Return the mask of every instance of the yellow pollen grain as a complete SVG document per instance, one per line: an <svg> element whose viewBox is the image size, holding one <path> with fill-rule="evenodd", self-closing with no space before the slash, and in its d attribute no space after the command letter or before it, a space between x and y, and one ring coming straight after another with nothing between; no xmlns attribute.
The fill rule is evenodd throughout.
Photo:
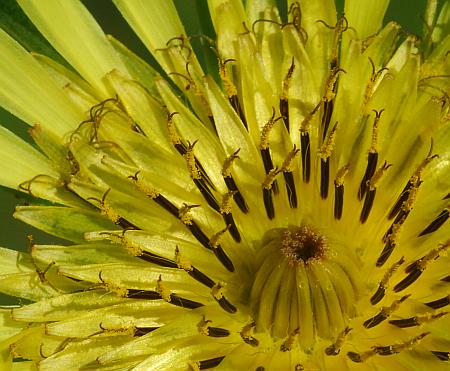
<svg viewBox="0 0 450 371"><path fill-rule="evenodd" d="M207 336L209 335L209 331L208 326L212 321L210 320L206 320L204 314L203 317L197 325L197 328L200 334Z"/></svg>
<svg viewBox="0 0 450 371"><path fill-rule="evenodd" d="M199 205L191 205L183 204L183 205L179 210L179 214L178 212L179 217L183 224L190 225L192 225L192 220L193 218L191 213L191 209L197 207L199 207Z"/></svg>
<svg viewBox="0 0 450 371"><path fill-rule="evenodd" d="M275 169L271 169L267 175L262 185L264 189L270 190L271 189L276 177L280 172L281 171L277 168L273 168Z"/></svg>
<svg viewBox="0 0 450 371"><path fill-rule="evenodd" d="M212 296L217 300L219 300L223 298L224 297L222 289L223 289L223 284L219 282L212 287L211 292Z"/></svg>
<svg viewBox="0 0 450 371"><path fill-rule="evenodd" d="M226 214L231 213L232 209L232 204L233 196L238 192L236 191L230 191L226 193L225 193L222 198L222 202L220 208L220 213L222 214Z"/></svg>
<svg viewBox="0 0 450 371"><path fill-rule="evenodd" d="M381 115L384 110L380 110L382 111L373 111L375 112L375 116L373 124L372 133L371 146L369 150L369 153L377 153L378 151L378 138L379 130L378 132L379 126L379 122L381 118Z"/></svg>
<svg viewBox="0 0 450 371"><path fill-rule="evenodd" d="M293 332L289 334L286 340L282 343L280 347L280 351L289 351L292 349L295 342L300 332L300 329L298 328L293 331Z"/></svg>
<svg viewBox="0 0 450 371"><path fill-rule="evenodd" d="M336 339L336 341L328 348L326 349L330 349L334 355L338 353L343 345L348 335L352 329L350 327L346 327L338 336Z"/></svg>
<svg viewBox="0 0 450 371"><path fill-rule="evenodd" d="M144 193L149 197L152 199L158 197L159 193L154 188L149 186L144 182L138 179L137 174L134 176L130 177L138 190Z"/></svg>
<svg viewBox="0 0 450 371"><path fill-rule="evenodd" d="M173 116L178 113L177 112L170 114L168 116L167 126L168 130L169 138L172 144L176 145L181 144L181 139L178 133L173 120Z"/></svg>
<svg viewBox="0 0 450 371"><path fill-rule="evenodd" d="M288 96L289 90L292 80L293 73L295 68L294 59L295 58L292 58L292 62L285 77L283 81L282 93L281 98L283 100L288 100Z"/></svg>
<svg viewBox="0 0 450 371"><path fill-rule="evenodd" d="M232 167L234 160L239 158L238 154L240 150L239 149L236 151L230 156L225 159L222 169L222 176L226 178L231 177L231 173Z"/></svg>
<svg viewBox="0 0 450 371"><path fill-rule="evenodd" d="M103 282L102 283L107 291L111 292L119 296L124 298L128 296L128 290L125 288L111 283Z"/></svg>
<svg viewBox="0 0 450 371"><path fill-rule="evenodd" d="M229 98L237 95L237 90L234 84L230 78L228 74L228 72L226 66L227 61L223 61L220 59L218 59L219 67L219 75L221 79L223 86L228 97Z"/></svg>
<svg viewBox="0 0 450 371"><path fill-rule="evenodd" d="M381 179L385 173L388 168L393 165L388 164L386 162L378 169L377 169L375 173L372 177L368 182L369 184L370 190L375 190L377 187Z"/></svg>
<svg viewBox="0 0 450 371"><path fill-rule="evenodd" d="M344 166L340 168L337 172L336 177L334 181L335 186L338 187L343 185L344 183L345 176L348 174L349 170L349 165L344 165Z"/></svg>
<svg viewBox="0 0 450 371"><path fill-rule="evenodd" d="M391 305L388 307L382 307L381 309L381 313L382 313L384 317L388 317L393 313L398 310L398 309L400 306L410 295L406 295L401 298L393 301Z"/></svg>
<svg viewBox="0 0 450 371"><path fill-rule="evenodd" d="M171 301L171 294L170 290L166 288L162 282L162 280L161 275L160 275L157 281L156 288L156 292L161 296L163 300L170 303Z"/></svg>
<svg viewBox="0 0 450 371"><path fill-rule="evenodd" d="M385 289L387 289L389 284L389 281L393 275L404 262L405 261L403 257L400 260L395 263L387 270L382 279L380 283L381 286Z"/></svg>
<svg viewBox="0 0 450 371"><path fill-rule="evenodd" d="M327 139L323 144L320 149L318 154L320 158L324 160L328 159L331 155L334 148L335 140L336 139L337 127L337 122L333 127Z"/></svg>
<svg viewBox="0 0 450 371"><path fill-rule="evenodd" d="M409 350L413 349L413 347L419 344L423 338L430 334L429 332L425 332L415 337L410 340L400 344L393 345L392 348L395 353L398 353L405 350Z"/></svg>
<svg viewBox="0 0 450 371"><path fill-rule="evenodd" d="M434 261L435 260L440 256L446 254L446 250L450 247L450 240L449 240L443 244L437 248L436 248L432 250L425 256L417 261L417 262L419 269L424 270L430 262Z"/></svg>
<svg viewBox="0 0 450 371"><path fill-rule="evenodd" d="M219 242L224 233L229 229L229 226L227 226L227 227L216 233L212 236L209 242L210 246L216 249L219 244Z"/></svg>
<svg viewBox="0 0 450 371"><path fill-rule="evenodd" d="M300 151L301 150L297 149L295 145L294 146L293 150L290 151L284 160L281 167L281 171L286 172L288 172L293 171L292 164L293 161L295 157Z"/></svg>
<svg viewBox="0 0 450 371"><path fill-rule="evenodd" d="M300 129L301 133L309 132L311 128L311 122L316 114L319 110L321 106L322 102L321 100L314 108L311 112L306 115L302 122L300 126Z"/></svg>
<svg viewBox="0 0 450 371"><path fill-rule="evenodd" d="M195 142L191 144L189 142L188 147L186 153L182 156L185 158L188 170L190 175L192 179L201 179L201 175L200 172L197 167L193 150L194 150L194 147L197 142L196 140Z"/></svg>
<svg viewBox="0 0 450 371"><path fill-rule="evenodd" d="M103 202L102 206L101 204L101 213L104 215L114 223L117 224L120 218L119 214L112 209L106 202Z"/></svg>
<svg viewBox="0 0 450 371"><path fill-rule="evenodd" d="M269 138L270 132L272 129L275 123L281 119L281 117L280 117L276 119L274 117L275 112L272 117L269 120L264 126L261 132L260 147L260 149L268 149L269 147Z"/></svg>
<svg viewBox="0 0 450 371"><path fill-rule="evenodd" d="M179 246L176 246L175 253L175 260L179 268L184 270L187 272L188 272L193 270L192 266L189 260L183 256L182 256L178 247Z"/></svg>
<svg viewBox="0 0 450 371"><path fill-rule="evenodd" d="M255 322L251 322L250 324L244 326L240 332L241 337L245 340L249 340L253 338L253 329L254 329L256 325Z"/></svg>
<svg viewBox="0 0 450 371"><path fill-rule="evenodd" d="M335 90L335 86L340 72L345 72L345 71L339 68L334 68L328 78L326 83L326 87L324 96L322 97L322 101L325 102L329 102L334 99L335 95L336 95Z"/></svg>

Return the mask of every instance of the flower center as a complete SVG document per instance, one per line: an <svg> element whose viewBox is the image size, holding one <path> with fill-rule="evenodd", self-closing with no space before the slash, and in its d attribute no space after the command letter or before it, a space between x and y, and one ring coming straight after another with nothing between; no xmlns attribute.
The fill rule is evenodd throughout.
<svg viewBox="0 0 450 371"><path fill-rule="evenodd" d="M318 234L311 227L305 226L297 228L287 229L282 233L281 250L288 260L291 265L302 263L308 263L314 260L319 260L325 256L327 245L327 241L326 237Z"/></svg>
<svg viewBox="0 0 450 371"><path fill-rule="evenodd" d="M347 327L349 320L355 316L355 304L359 295L361 283L355 280L359 273L359 266L354 247L350 248L343 243L331 232L323 233L310 226L305 225L300 227L293 227L274 229L266 233L262 240L255 264L255 274L250 296L250 303L256 322L256 331L270 332L273 338L282 338L297 333L300 346L307 352L311 351L318 338L333 339Z"/></svg>

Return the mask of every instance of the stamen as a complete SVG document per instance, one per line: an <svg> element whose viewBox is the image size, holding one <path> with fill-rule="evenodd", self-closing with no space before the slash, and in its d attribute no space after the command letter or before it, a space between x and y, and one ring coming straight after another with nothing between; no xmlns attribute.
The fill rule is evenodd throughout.
<svg viewBox="0 0 450 371"><path fill-rule="evenodd" d="M301 146L302 168L302 172L303 180L305 183L309 183L311 171L311 154L310 141L309 132L307 131L301 131L300 134Z"/></svg>
<svg viewBox="0 0 450 371"><path fill-rule="evenodd" d="M372 178L375 173L376 168L378 160L378 151L377 147L378 137L378 125L382 112L385 110L383 109L379 111L374 110L375 116L373 125L371 145L368 156L368 161L365 173L361 182L358 194L358 199L362 200L366 193L368 188L368 181Z"/></svg>
<svg viewBox="0 0 450 371"><path fill-rule="evenodd" d="M397 300L393 301L393 303L388 307L382 307L380 312L378 314L364 322L363 326L368 329L372 328L376 326L388 318L394 312L399 308L400 304L404 302L410 295L406 295L401 298Z"/></svg>
<svg viewBox="0 0 450 371"><path fill-rule="evenodd" d="M289 89L292 81L292 77L295 67L294 60L293 56L291 64L285 77L283 81L282 93L280 99L279 106L280 112L283 118L284 123L288 132L289 132L290 128L289 121L289 99L288 101L289 93Z"/></svg>
<svg viewBox="0 0 450 371"><path fill-rule="evenodd" d="M226 329L208 326L213 321L207 320L206 320L204 314L203 317L201 321L197 324L197 328L198 328L200 334L213 337L225 337L230 335L230 332Z"/></svg>
<svg viewBox="0 0 450 371"><path fill-rule="evenodd" d="M368 191L367 191L360 217L360 221L362 224L366 222L372 208L376 193L377 186L381 178L389 167L392 166L385 161L382 167L379 168L373 175L368 182Z"/></svg>
<svg viewBox="0 0 450 371"><path fill-rule="evenodd" d="M280 347L280 351L283 352L291 351L296 340L300 332L300 329L298 328L293 331L293 332L289 334L288 338L282 343Z"/></svg>
<svg viewBox="0 0 450 371"><path fill-rule="evenodd" d="M296 145L294 145L293 150L289 152L281 167L281 169L283 172L286 188L288 198L291 208L297 208L298 203L297 199L296 190L293 174L293 170L292 163L295 157L300 151L300 150L296 148Z"/></svg>
<svg viewBox="0 0 450 371"><path fill-rule="evenodd" d="M224 229L213 235L209 241L209 245L212 249L215 255L222 264L228 271L233 272L234 272L235 269L233 263L223 250L219 243L219 240L224 233L229 230L229 226L227 225L228 226Z"/></svg>
<svg viewBox="0 0 450 371"><path fill-rule="evenodd" d="M439 258L441 253L445 252L449 248L450 244L450 240L449 240L437 248L432 250L426 255L408 266L405 271L408 275L401 281L395 285L394 290L395 292L399 292L405 289L417 280L421 275L429 264Z"/></svg>
<svg viewBox="0 0 450 371"><path fill-rule="evenodd" d="M343 211L344 197L344 179L347 174L349 170L349 165L345 165L340 169L338 171L336 177L334 181L335 189L334 217L338 220L341 219Z"/></svg>
<svg viewBox="0 0 450 371"><path fill-rule="evenodd" d="M386 242L384 247L380 255L377 260L376 265L377 267L381 267L388 259L392 253L398 243L399 237L403 223L406 218L406 215L404 218L396 223L394 222L390 229L390 233L388 234Z"/></svg>
<svg viewBox="0 0 450 371"><path fill-rule="evenodd" d="M419 237L424 236L424 235L435 232L437 230L449 219L450 215L450 204L424 229L418 236Z"/></svg>
<svg viewBox="0 0 450 371"><path fill-rule="evenodd" d="M222 204L220 207L220 211L223 216L225 222L231 235L236 242L240 242L241 241L241 237L234 220L233 216L231 212L231 200L234 195L237 192L227 192L229 193L225 194L222 200Z"/></svg>
<svg viewBox="0 0 450 371"><path fill-rule="evenodd" d="M226 356L220 356L222 357L211 358L213 359L203 360L198 362L198 366L200 370L208 369L217 367L225 357Z"/></svg>
<svg viewBox="0 0 450 371"><path fill-rule="evenodd" d="M447 295L442 298L432 301L425 303L424 304L431 308L435 309L439 309L444 307L450 304L450 295Z"/></svg>
<svg viewBox="0 0 450 371"><path fill-rule="evenodd" d="M429 313L420 316L416 316L404 319L394 320L390 320L389 323L395 326L402 328L407 328L421 325L422 324L433 320L438 319L449 313L447 312L441 312L439 313L434 313L436 314Z"/></svg>
<svg viewBox="0 0 450 371"><path fill-rule="evenodd" d="M427 156L418 167L405 186L389 214L388 219L392 219L399 213L402 208L407 208L405 209L411 210L417 193L419 188L422 183L422 172L430 162L434 159L438 157L437 155L432 155L433 146L433 142L431 142L430 150Z"/></svg>
<svg viewBox="0 0 450 371"><path fill-rule="evenodd" d="M263 189L262 188L263 194L263 199L266 211L266 213L269 219L273 219L275 217L275 213L272 196L272 186L275 180L275 178L279 173L281 171L276 168L271 170L270 171L267 175L265 180L262 185Z"/></svg>
<svg viewBox="0 0 450 371"><path fill-rule="evenodd" d="M262 129L260 143L260 150L265 170L266 174L269 174L270 171L274 169L273 163L270 152L269 147L269 135L271 130L276 122L283 118L281 117L275 119L275 109L273 108L272 116ZM278 186L275 181L273 185L273 190L275 194L278 194Z"/></svg>
<svg viewBox="0 0 450 371"><path fill-rule="evenodd" d="M430 352L440 360L443 361L449 361L450 357L449 356L450 352L442 351L432 351Z"/></svg>
<svg viewBox="0 0 450 371"><path fill-rule="evenodd" d="M182 207L179 209L178 214L179 219L186 225L193 225L191 210L192 209L198 207L200 207L200 205L189 205L185 203L184 203Z"/></svg>
<svg viewBox="0 0 450 371"><path fill-rule="evenodd" d="M329 181L329 157L331 156L334 146L335 138L336 136L337 122L332 129L330 133L326 142L324 142L318 153L319 157L321 160L321 174L320 193L322 199L326 199L328 195Z"/></svg>
<svg viewBox="0 0 450 371"><path fill-rule="evenodd" d="M325 139L331 119L333 111L334 105L334 101L336 94L336 88L339 75L340 72L346 72L342 69L338 68L335 66L331 66L331 73L327 80L326 85L325 95L321 98L324 105L322 118L321 121L322 133L322 138ZM337 60L336 63L337 66Z"/></svg>
<svg viewBox="0 0 450 371"><path fill-rule="evenodd" d="M223 286L219 283L218 283L211 289L211 293L214 298L225 311L232 314L236 313L237 310L236 307L231 304L224 296L222 290Z"/></svg>
<svg viewBox="0 0 450 371"><path fill-rule="evenodd" d="M231 170L232 164L235 159L239 158L238 154L239 152L239 148L234 154L228 157L225 161L222 170L222 175L229 191L234 192L233 197L234 200L240 209L244 213L248 213L249 209L233 178L231 174Z"/></svg>
<svg viewBox="0 0 450 371"><path fill-rule="evenodd" d="M227 59L223 61L219 57L219 75L226 93L229 101L234 110L237 114L247 131L248 127L244 111L243 110L238 97L237 90L233 82L228 73L226 66L227 63L236 61L233 59Z"/></svg>
<svg viewBox="0 0 450 371"><path fill-rule="evenodd" d="M390 267L386 272L381 281L377 290L373 296L370 299L371 304L374 305L376 304L384 297L386 289L389 287L389 281L390 279L393 275L404 262L404 257L402 257L402 258Z"/></svg>
<svg viewBox="0 0 450 371"><path fill-rule="evenodd" d="M347 336L352 329L350 327L346 327L339 335L334 343L330 346L325 349L325 354L331 356L335 356L339 354L341 348L344 343Z"/></svg>
<svg viewBox="0 0 450 371"><path fill-rule="evenodd" d="M240 333L241 336L244 342L252 346L252 347L256 347L259 345L259 341L254 337L252 336L253 332L254 327L255 329L256 324L254 321L249 324L243 327Z"/></svg>

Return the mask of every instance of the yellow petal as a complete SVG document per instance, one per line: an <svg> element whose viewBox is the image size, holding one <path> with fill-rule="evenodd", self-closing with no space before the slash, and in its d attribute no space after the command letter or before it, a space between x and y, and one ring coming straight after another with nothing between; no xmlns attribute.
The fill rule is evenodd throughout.
<svg viewBox="0 0 450 371"><path fill-rule="evenodd" d="M106 98L113 95L113 91L106 86L104 79L106 74L115 68L125 73L126 69L119 57L107 40L102 30L80 1L38 0L18 0L19 4L34 24L58 52L93 86Z"/></svg>

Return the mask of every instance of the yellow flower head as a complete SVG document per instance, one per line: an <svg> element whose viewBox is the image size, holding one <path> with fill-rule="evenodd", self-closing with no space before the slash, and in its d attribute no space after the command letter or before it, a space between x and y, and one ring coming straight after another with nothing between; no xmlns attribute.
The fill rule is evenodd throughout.
<svg viewBox="0 0 450 371"><path fill-rule="evenodd" d="M208 74L199 62L171 0L114 0L115 5L161 66L158 73L111 36L106 36L82 4L74 0L17 0L25 13L72 69L42 55L30 54L5 32L0 30L0 104L32 127L30 133L36 145L32 147L4 128L0 128L0 184L32 195L38 202L17 208L14 217L68 241L62 245L42 245L30 237L28 254L0 248L0 291L20 299L17 305L0 307L0 369L5 370L405 370L448 369L450 345L449 289L450 209L450 35L450 2L428 1L423 39L404 33L396 23L381 24L389 1L345 1L345 15L337 15L334 0L287 1L285 18L271 0L207 0L207 4L217 37L200 37L200 43L217 55L217 70Z"/></svg>

